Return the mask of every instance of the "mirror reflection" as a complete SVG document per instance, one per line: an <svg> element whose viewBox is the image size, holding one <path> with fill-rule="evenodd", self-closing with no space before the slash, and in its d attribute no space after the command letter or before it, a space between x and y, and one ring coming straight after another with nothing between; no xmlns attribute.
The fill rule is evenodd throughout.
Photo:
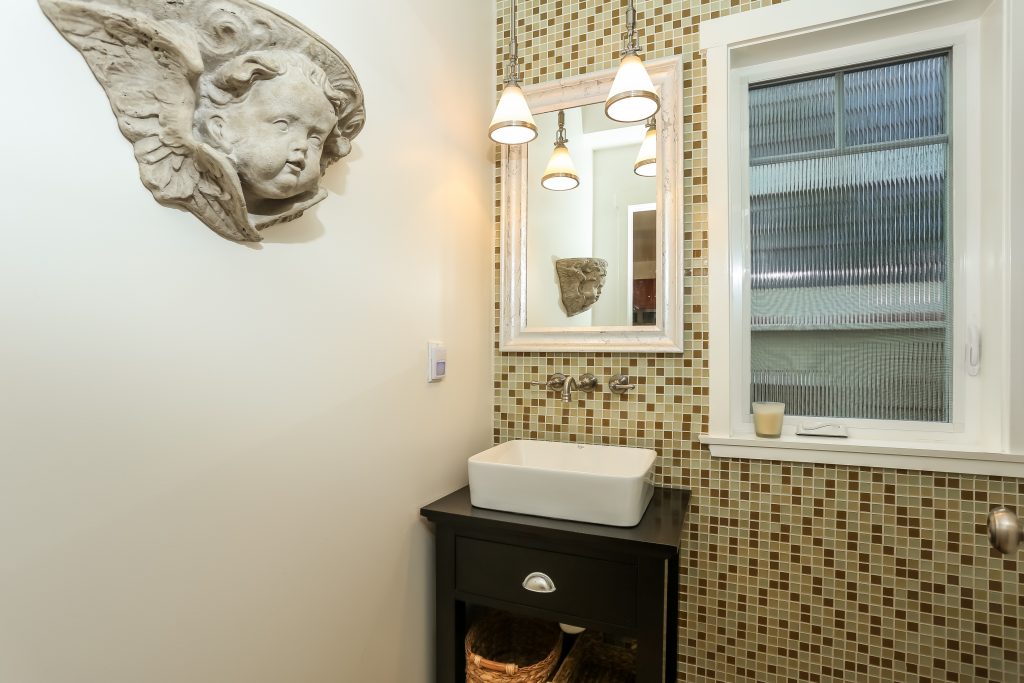
<svg viewBox="0 0 1024 683"><path fill-rule="evenodd" d="M657 178L638 174L652 172L641 148L648 133L647 125L616 123L605 116L603 101L598 103L536 115L539 136L529 145L528 156L526 267L526 325L530 327L611 327L656 325L657 255Z"/></svg>

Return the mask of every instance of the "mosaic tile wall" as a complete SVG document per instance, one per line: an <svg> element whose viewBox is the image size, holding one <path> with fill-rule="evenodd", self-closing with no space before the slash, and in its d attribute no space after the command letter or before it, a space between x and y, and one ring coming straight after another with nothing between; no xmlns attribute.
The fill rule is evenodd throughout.
<svg viewBox="0 0 1024 683"><path fill-rule="evenodd" d="M688 487L695 493L688 523L681 539L680 681L993 681L1024 682L1020 650L1024 644L1024 563L991 552L983 533L986 511L997 502L1024 508L1024 480L836 466L811 466L763 461L713 460L696 439L707 423L707 330L704 258L706 247L704 67L697 47L700 21L769 4L770 0L641 0L637 3L645 58L680 55L685 63L685 145L684 174L686 265L692 272L684 308L688 323L685 354L505 354L498 351L499 215L496 186L495 245L495 443L519 437L649 447L659 450L658 480L662 485ZM528 84L615 67L625 3L619 0L519 0L520 44ZM557 396L526 385L557 370L574 376L591 371L605 384L613 374L627 373L639 383L636 393L580 395L566 407ZM497 71L499 83L503 47L508 41L509 0L497 0Z"/></svg>

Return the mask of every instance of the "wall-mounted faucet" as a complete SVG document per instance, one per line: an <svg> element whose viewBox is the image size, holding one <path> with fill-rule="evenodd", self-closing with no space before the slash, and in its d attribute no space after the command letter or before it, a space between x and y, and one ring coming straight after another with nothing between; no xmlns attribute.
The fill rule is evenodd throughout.
<svg viewBox="0 0 1024 683"><path fill-rule="evenodd" d="M572 391L576 390L591 393L598 387L598 382L596 376L591 373L586 373L580 376L579 381L572 377L568 377L561 373L554 373L548 377L547 381L532 381L528 383L531 386L541 386L553 391L561 391L562 399L565 403L571 402Z"/></svg>
<svg viewBox="0 0 1024 683"><path fill-rule="evenodd" d="M578 384L574 378L570 377L563 383L562 396L562 400L566 403L571 402L572 391L578 388Z"/></svg>
<svg viewBox="0 0 1024 683"><path fill-rule="evenodd" d="M578 383L573 377L568 377L562 389L562 400L567 403L571 401L572 390L578 390L588 393L592 393L598 386L597 378L591 373L582 374Z"/></svg>

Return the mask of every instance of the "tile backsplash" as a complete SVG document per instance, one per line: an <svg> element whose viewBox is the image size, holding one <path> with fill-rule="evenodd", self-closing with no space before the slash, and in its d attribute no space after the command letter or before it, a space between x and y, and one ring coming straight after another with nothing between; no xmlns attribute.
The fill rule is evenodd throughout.
<svg viewBox="0 0 1024 683"><path fill-rule="evenodd" d="M693 489L693 502L681 542L680 681L1023 681L1024 669L1020 656L1024 639L1024 564L990 551L984 532L986 512L995 503L1024 508L1024 480L839 466L713 459L697 440L707 423L708 349L705 253L707 248L704 66L697 43L700 21L773 3L768 0L641 0L636 3L645 59L679 55L684 61L683 182L687 328L683 354L501 353L498 349L500 179L496 167L494 275L495 316L494 437L496 444L516 437L649 447L658 450L657 483ZM626 0L519 0L519 43L527 84L613 68L617 64ZM595 394L576 393L567 405L556 394L526 384L555 372L596 374L603 386ZM497 0L496 84L500 84L503 53L509 38L510 0ZM629 373L638 390L619 396L606 391L610 377Z"/></svg>

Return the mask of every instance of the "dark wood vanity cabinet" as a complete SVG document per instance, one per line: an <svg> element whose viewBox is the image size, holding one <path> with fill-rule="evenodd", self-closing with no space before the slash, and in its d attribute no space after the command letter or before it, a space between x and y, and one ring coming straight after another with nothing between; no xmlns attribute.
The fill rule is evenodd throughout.
<svg viewBox="0 0 1024 683"><path fill-rule="evenodd" d="M490 607L637 639L637 683L667 683L676 681L678 578L678 543L690 497L688 490L657 488L644 517L636 527L622 528L557 520L474 508L467 487L422 508L421 514L436 525L436 683L464 683L464 657L467 605ZM554 583L554 592L532 592L523 587L525 578L540 571Z"/></svg>

